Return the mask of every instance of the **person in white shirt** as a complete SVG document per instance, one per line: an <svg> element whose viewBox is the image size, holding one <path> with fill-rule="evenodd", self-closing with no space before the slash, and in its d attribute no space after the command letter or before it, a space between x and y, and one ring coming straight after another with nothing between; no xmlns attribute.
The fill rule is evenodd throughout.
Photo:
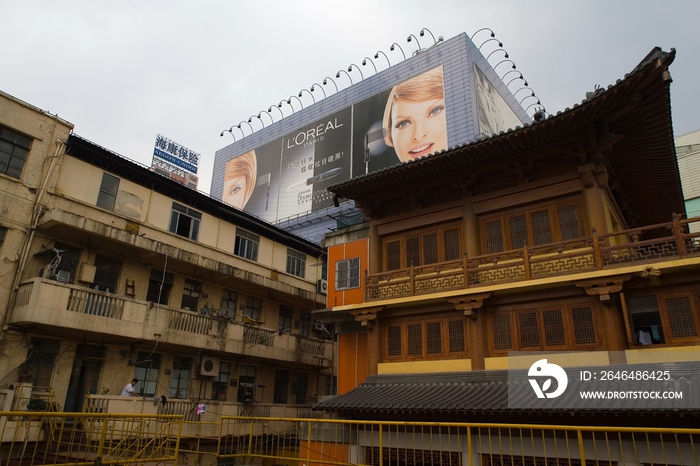
<svg viewBox="0 0 700 466"><path fill-rule="evenodd" d="M131 396L135 397L139 396L134 390L134 386L138 383L138 379L134 378L135 379L132 379L130 383L127 383L122 392L121 396Z"/></svg>

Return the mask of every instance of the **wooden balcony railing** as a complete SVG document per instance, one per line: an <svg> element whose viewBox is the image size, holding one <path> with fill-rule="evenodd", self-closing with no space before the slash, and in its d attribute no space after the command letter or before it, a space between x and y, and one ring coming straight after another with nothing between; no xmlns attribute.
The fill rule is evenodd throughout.
<svg viewBox="0 0 700 466"><path fill-rule="evenodd" d="M595 233L588 237L536 246L471 257L464 256L461 260L443 262L374 274L366 274L366 301L372 301L420 295L557 276L568 274L611 269L641 262L655 262L700 257L700 217L682 220L675 214L672 222L600 235ZM694 232L690 229L691 224L696 227Z"/></svg>

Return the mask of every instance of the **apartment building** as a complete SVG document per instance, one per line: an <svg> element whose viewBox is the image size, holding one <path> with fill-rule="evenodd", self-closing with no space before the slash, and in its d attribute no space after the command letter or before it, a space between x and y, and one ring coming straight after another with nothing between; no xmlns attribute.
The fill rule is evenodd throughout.
<svg viewBox="0 0 700 466"><path fill-rule="evenodd" d="M4 409L23 409L29 398L49 393L64 411L80 411L85 406L103 411L179 413L190 419L214 421L222 414L297 416L309 413L318 396L334 393L334 336L312 325L310 313L325 306L325 297L317 287L324 277L325 253L319 246L283 231L255 217L195 191L73 133L72 124L5 93L0 93L0 277L0 312L2 316L0 378ZM135 377L137 397L121 397L123 387ZM197 414L197 405L206 405L204 413Z"/></svg>

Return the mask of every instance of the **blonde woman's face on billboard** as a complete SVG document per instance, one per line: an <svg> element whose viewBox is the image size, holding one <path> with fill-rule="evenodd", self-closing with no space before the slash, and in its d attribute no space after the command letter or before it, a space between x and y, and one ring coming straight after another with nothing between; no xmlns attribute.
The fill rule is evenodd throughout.
<svg viewBox="0 0 700 466"><path fill-rule="evenodd" d="M399 158L403 163L447 148L447 135L445 109L445 103L444 99L431 100L418 102L414 102L398 99L394 103L392 109L392 123L391 134L394 147Z"/></svg>
<svg viewBox="0 0 700 466"><path fill-rule="evenodd" d="M241 176L239 177L235 177L224 182L224 186L223 201L240 209L243 209L246 201L245 196L247 185L245 177Z"/></svg>

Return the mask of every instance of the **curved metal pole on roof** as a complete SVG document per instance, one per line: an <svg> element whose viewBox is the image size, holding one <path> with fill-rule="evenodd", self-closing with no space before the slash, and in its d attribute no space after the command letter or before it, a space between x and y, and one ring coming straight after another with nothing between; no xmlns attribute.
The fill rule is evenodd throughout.
<svg viewBox="0 0 700 466"><path fill-rule="evenodd" d="M513 69L517 69L517 68L515 64L512 60L508 59L503 59L505 60L502 60L494 66L493 67L494 71L498 65L499 66L502 63L506 62L510 62L512 64L511 68Z"/></svg>
<svg viewBox="0 0 700 466"><path fill-rule="evenodd" d="M301 98L304 91L306 91L312 98L314 103L316 103L316 101L314 95L308 90L304 88L299 92L298 97Z"/></svg>
<svg viewBox="0 0 700 466"><path fill-rule="evenodd" d="M403 50L399 44L397 43L393 43L390 47L390 51L394 51L396 46L400 49L404 59L405 61L406 57L406 56Z"/></svg>
<svg viewBox="0 0 700 466"><path fill-rule="evenodd" d="M415 35L411 34L407 37L407 41L409 44L412 40L412 38L415 39L416 42L418 46L418 51L419 53L422 49L422 48L417 37Z"/></svg>
<svg viewBox="0 0 700 466"><path fill-rule="evenodd" d="M490 54L486 57L487 61L490 57L490 56L499 51L503 51L505 53L504 57L509 59L509 55L506 50L502 48L498 48L489 53Z"/></svg>
<svg viewBox="0 0 700 466"><path fill-rule="evenodd" d="M532 94L528 95L522 99L519 103L522 108L522 103L529 98L532 98L530 97L537 99L537 104L540 104L540 100L538 99L533 90Z"/></svg>
<svg viewBox="0 0 700 466"><path fill-rule="evenodd" d="M257 117L261 123L263 128L265 128L264 121L263 123L259 116L260 115L251 115L248 120L248 123L250 123L252 122L252 118Z"/></svg>
<svg viewBox="0 0 700 466"><path fill-rule="evenodd" d="M275 122L273 117L272 116L269 111L263 110L262 111L258 113L257 117L260 119L261 118L261 114L266 113L271 118L271 122L273 123Z"/></svg>
<svg viewBox="0 0 700 466"><path fill-rule="evenodd" d="M241 132L242 133L242 137L245 137L245 135L244 131L240 128L240 124L237 126L235 125L230 128L229 131L230 132L232 133L232 129L234 128L238 128ZM232 135L233 137L233 134ZM235 137L234 138L235 140Z"/></svg>
<svg viewBox="0 0 700 466"><path fill-rule="evenodd" d="M224 137L223 136L225 132L229 132L232 136L234 140L235 143L236 141L236 139L232 132L232 128L228 129L230 130L223 130L220 135L220 137Z"/></svg>
<svg viewBox="0 0 700 466"><path fill-rule="evenodd" d="M352 79L348 72L345 72L347 71L340 69L336 74L336 78L340 78L340 72L341 72L345 73L348 77L351 83L352 86L354 83L352 80Z"/></svg>
<svg viewBox="0 0 700 466"><path fill-rule="evenodd" d="M374 68L375 74L377 73L377 69L375 64L373 62L369 57L365 57L362 62L362 65L365 66L366 66L367 61L369 60L370 64L371 63Z"/></svg>
<svg viewBox="0 0 700 466"><path fill-rule="evenodd" d="M291 102L291 99L294 98L300 103L302 110L304 107L303 102L295 95L293 95L289 97L286 102L293 108L293 106Z"/></svg>
<svg viewBox="0 0 700 466"><path fill-rule="evenodd" d="M531 91L532 95L534 95L534 91L528 87L527 86L523 86L514 92L513 95L515 97L517 93L524 89Z"/></svg>
<svg viewBox="0 0 700 466"><path fill-rule="evenodd" d="M245 137L245 134L242 129L241 127L241 124L244 123L248 125L251 130L251 135L254 131L254 130L251 124L248 122L244 120L237 125L235 126L240 129L241 129L241 130Z"/></svg>
<svg viewBox="0 0 700 466"><path fill-rule="evenodd" d="M329 77L326 77L322 82L324 86L327 85L327 81L329 80L333 83L334 87L335 85L336 93L339 91L337 85L333 79Z"/></svg>
<svg viewBox="0 0 700 466"><path fill-rule="evenodd" d="M292 113L295 113L295 110L291 104L292 103L288 100L284 99L283 98L277 106L280 110L284 103L286 103L291 107Z"/></svg>
<svg viewBox="0 0 700 466"><path fill-rule="evenodd" d="M494 41L498 42L498 47L503 47L503 43L494 38L490 38L483 42L478 48L480 50L482 46L489 42Z"/></svg>
<svg viewBox="0 0 700 466"><path fill-rule="evenodd" d="M380 53L384 56L387 61L389 65L390 68L391 66L390 60L389 60L387 55L382 51L377 51L374 56L375 59L378 59Z"/></svg>
<svg viewBox="0 0 700 466"><path fill-rule="evenodd" d="M323 93L325 99L327 96L323 87L323 86L317 83L313 83L309 90L312 92L314 92L316 88L316 85Z"/></svg>
<svg viewBox="0 0 700 466"><path fill-rule="evenodd" d="M535 105L541 105L539 101L539 100L536 102L531 104L526 108L525 109L526 113L527 111L530 107L531 107ZM536 113L538 112L533 112Z"/></svg>
<svg viewBox="0 0 700 466"><path fill-rule="evenodd" d="M361 76L361 80L365 79L364 78L363 73L362 74L360 67L353 63L348 67L348 73L352 71L352 67L354 66L357 69Z"/></svg>
<svg viewBox="0 0 700 466"><path fill-rule="evenodd" d="M527 87L528 85L527 81L525 81L523 76L521 75L514 78L509 81L506 85L507 88L513 81L514 81L519 79L524 81L523 85Z"/></svg>
<svg viewBox="0 0 700 466"><path fill-rule="evenodd" d="M474 40L472 39L480 32L486 30L490 31L490 35L491 37L495 37L495 33L489 28L482 28L478 30L470 37L470 40Z"/></svg>
<svg viewBox="0 0 700 466"><path fill-rule="evenodd" d="M283 112L282 113L281 108L280 110L281 105L280 103L278 107L278 105L273 105L268 108L268 112L271 112L272 110L272 108L277 108L280 113L282 118L286 117L285 116Z"/></svg>
<svg viewBox="0 0 700 466"><path fill-rule="evenodd" d="M441 41L442 40L437 40L430 30L426 28L422 28L419 34L420 37L424 37L426 31L430 34L434 41L434 45Z"/></svg>

